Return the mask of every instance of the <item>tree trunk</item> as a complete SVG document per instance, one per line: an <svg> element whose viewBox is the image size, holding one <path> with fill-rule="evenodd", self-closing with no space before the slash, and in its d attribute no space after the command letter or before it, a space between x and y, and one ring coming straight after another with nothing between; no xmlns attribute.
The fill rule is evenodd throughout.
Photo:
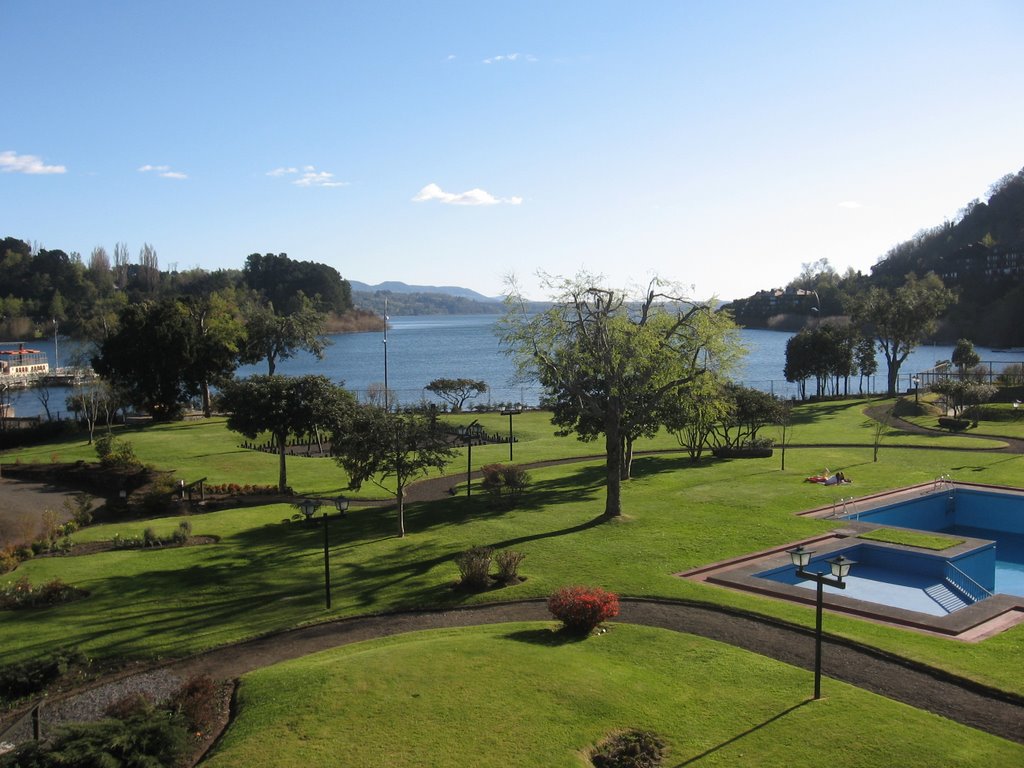
<svg viewBox="0 0 1024 768"><path fill-rule="evenodd" d="M276 438L278 443L279 461L279 492L282 494L286 493L287 485L286 460L286 453L287 449L286 442L286 435L277 435Z"/></svg>
<svg viewBox="0 0 1024 768"><path fill-rule="evenodd" d="M205 418L210 418L212 414L211 398L209 381L204 379L202 386L202 394L203 410Z"/></svg>
<svg viewBox="0 0 1024 768"><path fill-rule="evenodd" d="M397 490L398 523L399 531L399 538L405 538L404 513L404 487L399 483Z"/></svg>
<svg viewBox="0 0 1024 768"><path fill-rule="evenodd" d="M605 517L616 517L622 515L621 504L621 481L620 477L622 460L622 442L620 437L621 421L618 402L616 398L610 398L605 418L606 454L606 473L607 479Z"/></svg>
<svg viewBox="0 0 1024 768"><path fill-rule="evenodd" d="M898 379L900 364L892 361L888 362L887 377L887 394L891 397L896 395L897 389Z"/></svg>
<svg viewBox="0 0 1024 768"><path fill-rule="evenodd" d="M627 437L622 440L623 446L621 458L620 480L629 480L631 477L631 466L633 454L633 440Z"/></svg>

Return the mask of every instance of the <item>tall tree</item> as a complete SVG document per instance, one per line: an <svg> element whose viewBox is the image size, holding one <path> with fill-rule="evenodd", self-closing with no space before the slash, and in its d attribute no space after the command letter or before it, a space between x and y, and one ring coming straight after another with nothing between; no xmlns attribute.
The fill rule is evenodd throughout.
<svg viewBox="0 0 1024 768"><path fill-rule="evenodd" d="M332 429L331 440L332 451L338 464L346 470L350 479L350 488L358 489L368 480L387 491L393 483L397 502L399 537L405 537L405 489L410 482L432 470L441 471L455 455L448 439L435 420L421 414L394 413L372 404L362 404L353 409L347 418L339 420Z"/></svg>
<svg viewBox="0 0 1024 768"><path fill-rule="evenodd" d="M692 463L699 462L704 451L711 447L711 439L717 427L728 415L731 403L726 394L724 384L715 376L709 375L687 387L681 388L663 407L664 426L674 434L680 446L686 449Z"/></svg>
<svg viewBox="0 0 1024 768"><path fill-rule="evenodd" d="M314 307L312 303L301 294L296 295L297 309L290 314L278 314L273 304L256 301L250 304L245 313L245 322L247 338L241 357L241 362L251 364L266 360L268 365L268 375L274 375L278 361L292 357L302 349L321 359L329 341L324 334L326 317Z"/></svg>
<svg viewBox="0 0 1024 768"><path fill-rule="evenodd" d="M209 308L203 313L174 298L126 305L120 314L116 330L111 332L100 342L98 354L92 360L94 370L124 392L130 403L147 411L158 421L173 418L180 412L182 404L203 391L208 382L226 379L237 366L237 341L240 328L227 313Z"/></svg>
<svg viewBox="0 0 1024 768"><path fill-rule="evenodd" d="M633 440L658 427L663 402L680 389L702 378L708 371L725 369L739 351L729 316L714 312L710 304L689 302L674 289L653 280L645 293L634 300L627 292L602 286L596 277L585 273L547 284L556 290L552 307L535 315L526 312L526 302L513 286L503 324L502 341L511 351L521 372L535 377L547 391L556 425L586 441L604 435L607 485L605 515L611 517L621 515L621 480L628 475Z"/></svg>
<svg viewBox="0 0 1024 768"><path fill-rule="evenodd" d="M245 339L245 329L238 315L237 308L224 293L212 293L205 296L190 297L182 302L192 322L195 345L195 367L204 415L210 418L212 409L211 400L211 385L223 384L236 370Z"/></svg>
<svg viewBox="0 0 1024 768"><path fill-rule="evenodd" d="M288 437L309 435L344 420L346 412L354 407L354 400L350 393L322 376L309 375L295 378L273 375L269 376L255 376L229 382L222 388L219 406L229 413L227 427L251 439L257 439L261 434L270 433L273 437L279 458L279 492L286 493L288 488L286 459Z"/></svg>
<svg viewBox="0 0 1024 768"><path fill-rule="evenodd" d="M439 378L430 382L425 389L450 404L453 412L461 411L467 400L488 391L488 384L484 381L465 378Z"/></svg>
<svg viewBox="0 0 1024 768"><path fill-rule="evenodd" d="M878 343L887 361L887 392L890 397L896 394L900 367L917 345L934 330L937 319L954 298L953 293L948 290L937 275L930 273L921 279L909 273L904 284L894 289L873 287L860 297L855 308L854 317L866 335L871 335Z"/></svg>
<svg viewBox="0 0 1024 768"><path fill-rule="evenodd" d="M951 361L958 369L961 376L969 369L973 368L980 363L980 357L976 351L973 344L970 340L961 338L957 342L951 356Z"/></svg>
<svg viewBox="0 0 1024 768"><path fill-rule="evenodd" d="M192 370L195 361L193 327L184 308L174 300L157 301L126 305L120 315L118 328L100 343L98 354L91 360L94 370L124 392L132 405L147 410L157 421L173 418L180 410L181 404L197 393Z"/></svg>

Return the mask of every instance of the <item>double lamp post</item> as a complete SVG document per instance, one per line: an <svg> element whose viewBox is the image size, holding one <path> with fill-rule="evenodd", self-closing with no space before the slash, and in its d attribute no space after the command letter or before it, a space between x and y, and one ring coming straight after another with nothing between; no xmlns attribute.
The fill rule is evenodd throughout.
<svg viewBox="0 0 1024 768"><path fill-rule="evenodd" d="M844 580L855 562L841 555L826 561L830 567L831 575L806 570L814 553L801 545L788 551L792 563L797 569L796 573L799 577L816 582L817 588L815 645L814 700L820 699L823 592L824 584L841 589L847 588Z"/></svg>
<svg viewBox="0 0 1024 768"><path fill-rule="evenodd" d="M331 609L331 594L329 548L329 515L325 512L322 517L324 533L324 571L326 608ZM297 504L307 521L312 520L315 513L320 507L324 503L322 499L311 499L307 498ZM331 500L342 518L346 517L346 512L349 506L349 502L347 498L340 496Z"/></svg>

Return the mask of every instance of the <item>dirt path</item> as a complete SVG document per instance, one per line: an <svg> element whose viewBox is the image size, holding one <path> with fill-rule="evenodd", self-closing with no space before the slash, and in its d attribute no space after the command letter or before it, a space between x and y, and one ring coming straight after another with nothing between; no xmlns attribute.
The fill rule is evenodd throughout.
<svg viewBox="0 0 1024 768"><path fill-rule="evenodd" d="M254 670L330 648L413 631L524 621L552 621L543 599L442 611L425 611L351 618L279 633L223 648L161 666L160 675L179 681L196 674L208 674L217 679L234 679ZM823 674L955 721L1024 744L1024 697L1007 694L856 644L826 637L823 646ZM758 653L805 669L814 669L814 643L812 630L739 612L684 602L622 599L619 621L698 635ZM828 696L828 680L823 681L823 696ZM126 686L140 675L124 678ZM54 710L56 701L47 705Z"/></svg>

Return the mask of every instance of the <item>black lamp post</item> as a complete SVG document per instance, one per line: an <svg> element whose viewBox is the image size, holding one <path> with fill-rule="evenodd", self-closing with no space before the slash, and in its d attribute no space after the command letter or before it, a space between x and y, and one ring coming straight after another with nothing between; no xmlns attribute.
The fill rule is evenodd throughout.
<svg viewBox="0 0 1024 768"><path fill-rule="evenodd" d="M320 504L319 500L307 499L297 503L297 506L304 516L305 520L307 521L311 520L317 509L319 508Z"/></svg>
<svg viewBox="0 0 1024 768"><path fill-rule="evenodd" d="M911 380L914 386L915 401L915 405L917 405L919 401L919 395L920 379L918 376L914 376Z"/></svg>
<svg viewBox="0 0 1024 768"><path fill-rule="evenodd" d="M325 596L326 608L331 609L331 595L329 549L329 520L327 512L322 515L324 534L324 562ZM311 521L316 511L322 505L322 501L318 499L305 499L297 504L307 521ZM343 497L332 500L343 518L348 507L348 500Z"/></svg>
<svg viewBox="0 0 1024 768"><path fill-rule="evenodd" d="M804 549L802 545L788 551L793 565L797 567L797 576L816 582L817 588L816 613L814 699L820 699L823 589L825 584L842 589L846 589L846 584L843 580L848 574L853 563L855 562L841 555L826 561L829 565L831 570L831 577L823 573L806 571L814 551Z"/></svg>
<svg viewBox="0 0 1024 768"><path fill-rule="evenodd" d="M502 410L499 414L505 416L506 414L509 418L509 461L513 461L513 416L518 415L522 413L522 407L518 408L510 408Z"/></svg>

